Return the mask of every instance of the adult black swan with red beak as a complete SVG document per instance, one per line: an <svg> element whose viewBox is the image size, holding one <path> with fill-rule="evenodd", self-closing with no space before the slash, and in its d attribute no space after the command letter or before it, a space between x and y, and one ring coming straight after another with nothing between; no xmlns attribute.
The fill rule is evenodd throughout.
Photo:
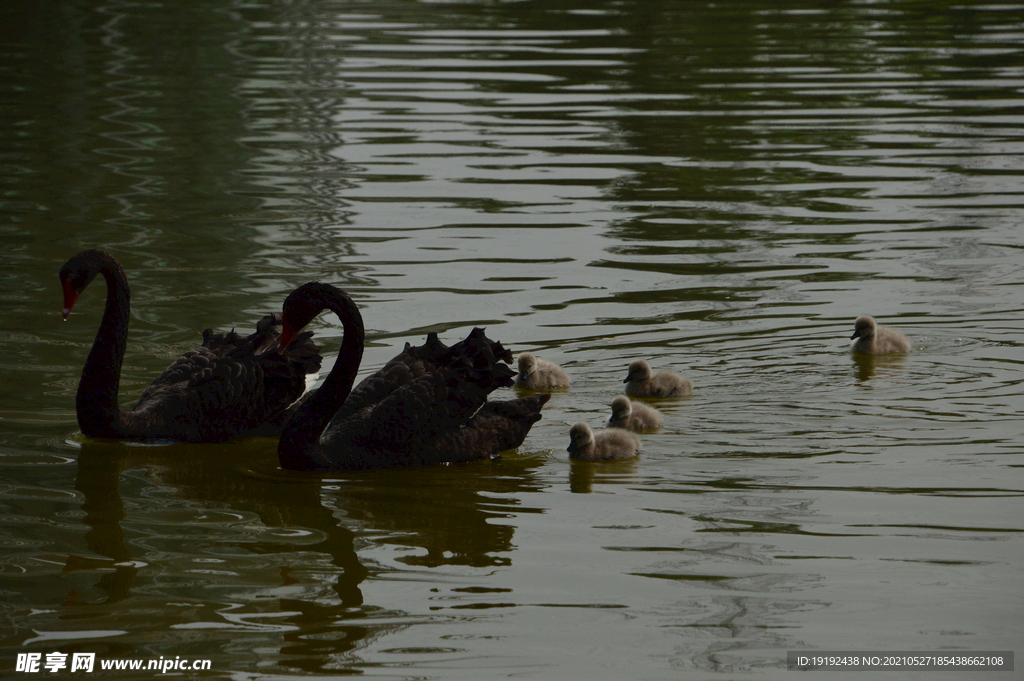
<svg viewBox="0 0 1024 681"><path fill-rule="evenodd" d="M119 385L128 332L130 293L125 272L115 258L100 250L86 250L70 258L59 272L64 296L63 316L66 320L84 289L98 275L102 275L108 285L105 311L81 375L76 398L76 411L81 430L87 437L142 440L171 440L189 442L220 442L257 431L268 434L279 431L288 417L287 408L301 396L305 388L305 375L318 372L322 359L307 332L279 352L280 318L274 314L258 322L256 332L246 338L234 333L203 332L203 344L176 360L143 392L133 410L126 412L119 408Z"/></svg>
<svg viewBox="0 0 1024 681"><path fill-rule="evenodd" d="M353 389L363 352L364 326L358 307L345 292L329 284L310 282L296 289L284 302L281 344L288 344L292 335L325 310L333 311L343 323L343 339L336 363L322 386L304 400L283 430L278 450L281 467L296 470L347 470L428 465L490 458L521 445L550 395L544 394L506 401L487 401L488 395L495 389L512 385L515 373L501 361L511 362L511 352L486 337L482 329L474 329L466 339L448 348L431 333L423 347L406 346L405 350Z"/></svg>

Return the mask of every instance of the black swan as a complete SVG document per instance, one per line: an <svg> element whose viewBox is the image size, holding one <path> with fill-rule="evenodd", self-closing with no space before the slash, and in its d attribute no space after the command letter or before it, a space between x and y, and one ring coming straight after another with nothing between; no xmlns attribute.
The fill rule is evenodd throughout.
<svg viewBox="0 0 1024 681"><path fill-rule="evenodd" d="M855 353L872 354L896 354L909 353L911 348L909 340L901 333L893 329L879 326L871 316L863 315L855 319L855 330L851 338L850 351Z"/></svg>
<svg viewBox="0 0 1024 681"><path fill-rule="evenodd" d="M96 438L222 442L256 430L279 431L288 417L286 411L304 392L306 374L317 372L322 360L308 333L300 336L283 353L278 350L280 318L272 314L259 322L255 333L245 338L232 331L225 334L204 330L202 345L178 358L144 391L132 412L121 411L118 402L120 375L126 347L130 297L126 274L116 259L101 250L86 250L69 259L59 273L64 295L63 317L66 321L79 296L97 274L102 274L108 287L105 310L77 389L76 410L82 434Z"/></svg>
<svg viewBox="0 0 1024 681"><path fill-rule="evenodd" d="M364 325L356 305L346 293L328 284L312 281L296 289L284 302L281 343L287 343L292 335L325 310L332 310L344 324L343 340L335 365L322 386L304 401L286 425L277 448L282 468L296 470L348 470L430 465L491 458L522 443L550 395L543 394L507 401L487 402L487 395L498 387L511 386L514 372L499 361L511 362L511 353L476 329L465 340L448 348L432 333L423 347L410 346L352 390L363 352Z"/></svg>

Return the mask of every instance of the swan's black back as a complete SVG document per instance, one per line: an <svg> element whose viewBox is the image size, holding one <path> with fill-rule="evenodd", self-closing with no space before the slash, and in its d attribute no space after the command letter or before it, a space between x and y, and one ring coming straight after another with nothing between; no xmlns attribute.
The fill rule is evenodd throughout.
<svg viewBox="0 0 1024 681"><path fill-rule="evenodd" d="M409 346L380 371L362 382L366 389L358 393L356 388L325 430L320 447L333 469L375 468L437 464L486 458L521 444L532 423L540 418L539 411L547 396L527 402L488 403L487 398L496 388L511 386L514 372L503 362L508 354L501 345L489 340L481 329L474 329L466 339L448 348L433 335L420 347ZM371 390L388 393L375 404L363 404L362 400ZM392 378L412 376L406 383L394 383ZM361 402L351 401L355 395Z"/></svg>
<svg viewBox="0 0 1024 681"><path fill-rule="evenodd" d="M203 332L203 345L185 353L173 363L143 392L132 413L138 422L150 415L153 420L171 418L180 425L175 429L171 423L164 427L177 432L175 439L205 442L216 442L251 433L272 434L280 430L287 418L287 408L301 396L305 388L305 375L317 372L322 362L318 347L311 340L312 332L306 332L297 337L285 354L277 352L276 344L280 331L280 315L269 315L257 323L257 331L245 338L235 332L221 333L208 329Z"/></svg>
<svg viewBox="0 0 1024 681"><path fill-rule="evenodd" d="M120 373L126 347L131 297L126 274L116 259L101 250L89 249L70 258L61 269L59 276L64 294L64 317L68 317L84 289L101 273L107 285L106 307L80 379L76 399L76 411L82 432L89 437L128 439L165 439L198 442L215 442L230 439L259 428L280 429L285 419L285 410L304 391L306 374L317 372L322 359L307 335L291 344L285 353L278 353L275 347L280 328L280 317L273 315L262 319L255 333L245 338L233 332L219 334L206 330L203 345L186 353L169 367L142 394L134 410L126 413L119 408Z"/></svg>

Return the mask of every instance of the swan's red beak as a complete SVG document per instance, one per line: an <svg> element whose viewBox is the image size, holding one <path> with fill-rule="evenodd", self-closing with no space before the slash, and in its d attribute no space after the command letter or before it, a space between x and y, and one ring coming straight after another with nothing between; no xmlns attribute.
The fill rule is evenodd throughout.
<svg viewBox="0 0 1024 681"><path fill-rule="evenodd" d="M64 302L62 312L63 319L66 321L77 301L79 293L73 289L69 283L64 283Z"/></svg>
<svg viewBox="0 0 1024 681"><path fill-rule="evenodd" d="M282 318L282 331L279 337L278 350L283 351L290 345L296 334L296 330L291 325L286 318Z"/></svg>

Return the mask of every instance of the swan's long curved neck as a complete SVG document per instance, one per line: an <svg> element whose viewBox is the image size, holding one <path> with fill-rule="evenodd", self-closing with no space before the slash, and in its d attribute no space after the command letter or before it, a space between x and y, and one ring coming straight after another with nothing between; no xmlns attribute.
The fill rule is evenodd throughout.
<svg viewBox="0 0 1024 681"><path fill-rule="evenodd" d="M346 296L332 296L327 302L326 307L332 310L341 320L344 330L343 341L334 366L324 383L293 415L283 430L278 449L280 462L286 469L305 469L317 467L314 455L314 450L323 432L336 412L341 408L352 389L362 358L365 333L362 318L354 302Z"/></svg>
<svg viewBox="0 0 1024 681"><path fill-rule="evenodd" d="M85 435L92 437L117 437L120 432L123 416L118 404L120 375L127 342L127 332L130 309L130 292L124 272L116 263L104 263L100 270L106 282L107 288L106 307L92 347L84 366L76 397L76 406L80 428Z"/></svg>

